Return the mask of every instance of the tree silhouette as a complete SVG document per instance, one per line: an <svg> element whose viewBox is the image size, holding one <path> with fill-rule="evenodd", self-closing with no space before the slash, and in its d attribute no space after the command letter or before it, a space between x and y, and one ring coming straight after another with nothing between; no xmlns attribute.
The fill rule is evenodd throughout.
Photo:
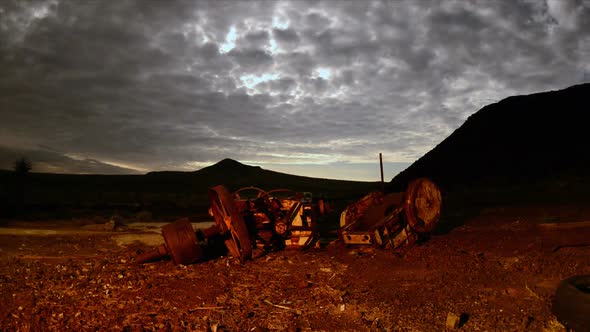
<svg viewBox="0 0 590 332"><path fill-rule="evenodd" d="M26 157L22 157L18 159L17 159L14 164L14 171L19 174L25 174L29 173L32 169L32 164L30 160L29 161Z"/></svg>

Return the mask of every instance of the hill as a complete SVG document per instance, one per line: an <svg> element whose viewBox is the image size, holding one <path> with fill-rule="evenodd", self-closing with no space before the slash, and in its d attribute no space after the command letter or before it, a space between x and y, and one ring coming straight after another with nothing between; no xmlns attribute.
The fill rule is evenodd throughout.
<svg viewBox="0 0 590 332"><path fill-rule="evenodd" d="M233 190L246 186L255 186L266 190L284 188L300 191L307 191L317 194L323 194L336 199L345 199L351 195L356 196L361 189L361 194L379 188L379 183L324 179L293 175L267 170L257 166L250 166L231 159L225 159L213 165L193 172L151 172L146 175L150 182L157 182L161 184L168 183L177 185L192 184L196 186L208 188L218 184L222 184ZM187 183L183 181L193 181Z"/></svg>
<svg viewBox="0 0 590 332"><path fill-rule="evenodd" d="M423 176L429 177L438 183L446 193L463 193L472 200L481 200L489 203L526 201L535 202L568 201L582 201L590 196L590 155L587 151L590 139L587 133L587 125L589 117L588 98L590 94L590 84L582 84L562 90L511 97L485 107L469 117L464 124L438 145L394 178L386 189L390 191L401 191L411 179Z"/></svg>
<svg viewBox="0 0 590 332"><path fill-rule="evenodd" d="M222 183L232 191L245 186L255 186L267 190L282 188L311 192L315 195L322 195L340 205L356 199L368 192L379 188L379 182L362 182L322 179L291 175L262 169L261 167L245 165L230 159L225 159L213 165L193 172L153 172L143 175L86 175L31 173L24 176L18 176L14 172L0 171L0 199L7 204L0 212L0 217L21 216L46 217L83 216L97 214L111 215L114 210L127 214L148 211L156 216L174 216L192 214L205 215L209 206L208 188Z"/></svg>

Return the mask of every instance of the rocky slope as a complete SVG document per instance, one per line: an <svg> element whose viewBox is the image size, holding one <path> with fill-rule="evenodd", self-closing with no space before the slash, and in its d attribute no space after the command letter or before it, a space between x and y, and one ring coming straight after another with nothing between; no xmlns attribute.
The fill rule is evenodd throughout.
<svg viewBox="0 0 590 332"><path fill-rule="evenodd" d="M437 146L393 179L388 187L389 191L402 191L410 180L417 177L426 176L435 180L445 191L452 192L468 190L482 190L486 187L503 187L507 190L513 190L517 187L526 187L537 192L547 192L548 196L558 193L577 195L581 192L588 194L587 185L590 175L590 153L587 152L590 139L587 133L588 113L588 97L590 93L590 84L583 84L561 90L507 98L499 102L486 106L468 118L465 123Z"/></svg>

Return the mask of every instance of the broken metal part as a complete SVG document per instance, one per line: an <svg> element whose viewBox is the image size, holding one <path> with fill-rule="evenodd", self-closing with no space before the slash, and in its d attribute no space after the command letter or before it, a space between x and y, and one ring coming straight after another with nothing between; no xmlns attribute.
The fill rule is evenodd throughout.
<svg viewBox="0 0 590 332"><path fill-rule="evenodd" d="M379 228L374 230L373 235L375 239L375 243L384 248L389 249L394 249L398 248L402 246L408 246L414 243L418 240L418 235L410 229L410 228L407 224L402 226L403 225L398 224L397 227L392 230L385 227Z"/></svg>
<svg viewBox="0 0 590 332"><path fill-rule="evenodd" d="M167 256L168 255L168 251L165 245L163 244L149 251L143 253L137 256L134 261L138 264L143 264L149 262L155 261L163 258Z"/></svg>
<svg viewBox="0 0 590 332"><path fill-rule="evenodd" d="M234 201L233 197L224 186L220 185L210 189L209 194L211 205L211 211L215 221L225 238L225 243L228 249L233 256L239 258L240 262L244 262L252 257L252 246L246 224Z"/></svg>
<svg viewBox="0 0 590 332"><path fill-rule="evenodd" d="M203 250L196 236L192 226L189 220L185 218L166 225L162 227L162 233L165 243L155 248L136 257L135 262L140 264L160 259L170 254L174 263L187 265L195 262L202 258L203 254Z"/></svg>
<svg viewBox="0 0 590 332"><path fill-rule="evenodd" d="M406 196L404 202L404 209L407 221L416 232L421 233L431 232L435 227L440 217L442 201L440 190L436 184L427 178L420 178L411 182L406 192Z"/></svg>
<svg viewBox="0 0 590 332"><path fill-rule="evenodd" d="M360 245L369 244L374 244L374 241L372 236L367 232L362 232L364 231L359 232L351 231L347 232L345 231L340 235L346 245L347 244L362 244Z"/></svg>
<svg viewBox="0 0 590 332"><path fill-rule="evenodd" d="M297 249L306 250L314 247L317 242L318 238L316 235L315 231L309 230L291 230L291 234L289 238L284 241L288 249Z"/></svg>
<svg viewBox="0 0 590 332"><path fill-rule="evenodd" d="M368 209L372 206L379 205L384 193L379 192L373 192L366 195L356 202L351 204L342 212L340 220L340 226L349 231L353 231L357 228L367 228L366 225L361 224L364 222L364 217Z"/></svg>
<svg viewBox="0 0 590 332"><path fill-rule="evenodd" d="M384 246L390 241L392 237L398 234L400 228L399 221L399 217L401 210L402 194L398 193L394 193L385 195L380 192L374 192L368 194L356 202L348 206L342 214L340 221L343 226L340 231L341 237L344 243L349 244L372 244L380 246Z"/></svg>

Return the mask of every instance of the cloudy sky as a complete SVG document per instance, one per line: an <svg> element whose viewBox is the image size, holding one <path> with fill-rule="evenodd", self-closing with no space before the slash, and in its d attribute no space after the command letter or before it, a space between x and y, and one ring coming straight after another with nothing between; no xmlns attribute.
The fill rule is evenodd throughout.
<svg viewBox="0 0 590 332"><path fill-rule="evenodd" d="M1 0L0 5L0 169L11 169L15 159L24 154L31 160L35 171L77 173L143 173L155 170L195 170L227 158L269 169L307 176L361 180L379 180L378 153L383 153L387 180L434 147L482 107L511 95L559 89L590 81L590 0L374 1L149 1Z"/></svg>

